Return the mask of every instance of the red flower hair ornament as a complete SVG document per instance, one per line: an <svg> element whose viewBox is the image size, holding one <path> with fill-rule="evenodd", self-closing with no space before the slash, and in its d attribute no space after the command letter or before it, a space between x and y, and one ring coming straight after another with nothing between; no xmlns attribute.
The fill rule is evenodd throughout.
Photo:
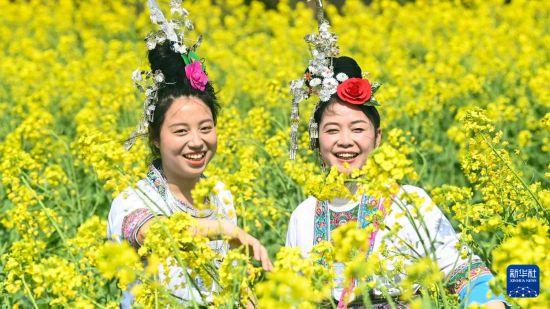
<svg viewBox="0 0 550 309"><path fill-rule="evenodd" d="M339 98L344 101L351 104L358 105L366 105L375 106L380 105L373 96L374 92L380 87L380 83L371 84L367 79L357 78L350 78L347 79L337 86L337 93Z"/></svg>

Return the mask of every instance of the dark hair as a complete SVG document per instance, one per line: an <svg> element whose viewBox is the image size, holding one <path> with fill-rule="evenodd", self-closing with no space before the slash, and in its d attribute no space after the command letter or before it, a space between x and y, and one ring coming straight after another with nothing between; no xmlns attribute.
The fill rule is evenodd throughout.
<svg viewBox="0 0 550 309"><path fill-rule="evenodd" d="M185 64L182 55L172 50L170 42L157 45L154 49L149 51L148 56L152 72L159 70L164 76L165 80L159 88L157 92L157 99L152 123L149 124L148 131L149 145L154 158L160 157L160 150L153 144L160 139L160 130L164 121L166 112L177 98L184 97L195 97L201 100L210 108L215 126L217 122L217 117L220 107L216 97L215 91L210 81L206 84L204 92L192 87L185 73Z"/></svg>
<svg viewBox="0 0 550 309"><path fill-rule="evenodd" d="M355 60L346 56L341 56L343 57L333 58L332 60L334 75L341 73L345 73L350 78L362 78L362 70ZM318 104L313 116L316 123L320 124L323 115L328 106L330 106L336 102L347 103L338 97L337 92L331 96L330 100L325 102L321 101ZM358 107L367 117L370 120L374 127L375 135L378 131L380 127L380 115L378 111L374 106L354 105ZM318 140L314 142L314 148L319 148Z"/></svg>

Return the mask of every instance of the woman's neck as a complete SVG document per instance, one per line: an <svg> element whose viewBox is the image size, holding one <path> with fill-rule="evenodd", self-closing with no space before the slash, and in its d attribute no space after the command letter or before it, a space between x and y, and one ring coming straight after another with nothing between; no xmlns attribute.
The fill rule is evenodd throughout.
<svg viewBox="0 0 550 309"><path fill-rule="evenodd" d="M348 189L351 194L351 195L355 196L357 192L358 188L357 183L354 181L347 181L345 184L346 188Z"/></svg>
<svg viewBox="0 0 550 309"><path fill-rule="evenodd" d="M175 197L192 206L194 204L193 201L191 192L199 181L201 177L193 178L186 178L178 177L169 173L165 171L165 175L168 186L170 191Z"/></svg>
<svg viewBox="0 0 550 309"><path fill-rule="evenodd" d="M355 199L341 198L334 198L333 200L329 201L330 205L335 208L339 208L342 207L346 208L347 207L352 203L352 204L356 203ZM349 191L351 195L352 196L356 198L356 194L358 190L356 182L346 182L345 186Z"/></svg>

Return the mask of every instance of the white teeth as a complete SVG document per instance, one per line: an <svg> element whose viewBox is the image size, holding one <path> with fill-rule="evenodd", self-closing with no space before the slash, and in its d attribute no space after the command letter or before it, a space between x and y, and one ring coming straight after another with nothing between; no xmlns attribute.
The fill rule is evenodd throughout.
<svg viewBox="0 0 550 309"><path fill-rule="evenodd" d="M335 156L339 158L345 159L349 159L354 158L359 155L356 153L336 153Z"/></svg>
<svg viewBox="0 0 550 309"><path fill-rule="evenodd" d="M206 153L207 152L203 152L199 153L189 154L183 155L186 159L195 160L199 160L205 157Z"/></svg>

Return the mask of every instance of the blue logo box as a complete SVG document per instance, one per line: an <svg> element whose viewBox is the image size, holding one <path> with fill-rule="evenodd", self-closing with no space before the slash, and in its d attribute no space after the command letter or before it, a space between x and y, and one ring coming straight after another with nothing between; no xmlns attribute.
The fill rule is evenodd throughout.
<svg viewBox="0 0 550 309"><path fill-rule="evenodd" d="M507 295L512 298L532 298L537 297L540 293L540 268L536 265L509 265L507 268Z"/></svg>

